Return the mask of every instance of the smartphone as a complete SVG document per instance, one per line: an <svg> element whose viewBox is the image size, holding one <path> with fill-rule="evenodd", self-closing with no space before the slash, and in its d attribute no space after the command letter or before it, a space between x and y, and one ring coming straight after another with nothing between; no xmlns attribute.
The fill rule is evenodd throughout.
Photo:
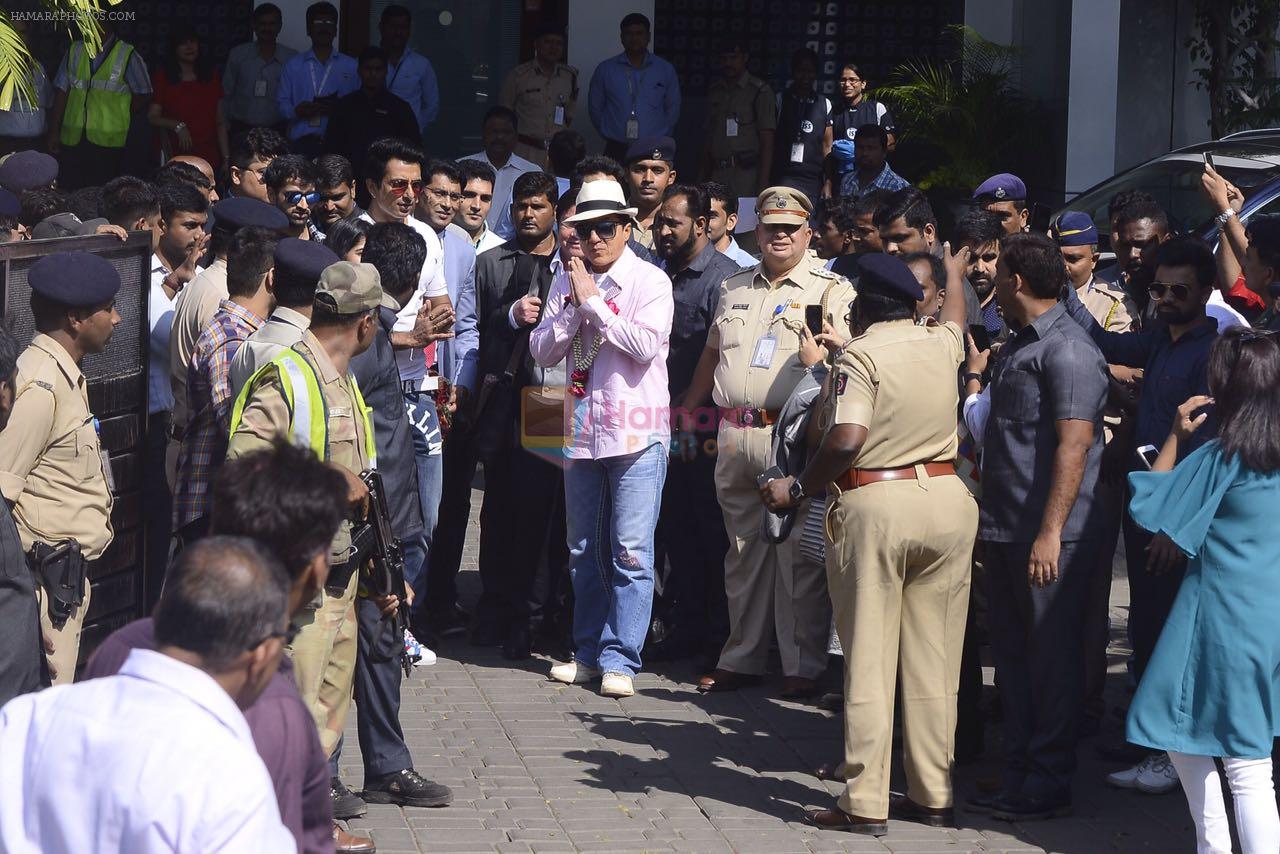
<svg viewBox="0 0 1280 854"><path fill-rule="evenodd" d="M984 324L973 324L968 327L970 335L973 339L975 347L978 352L982 352L991 348L991 342L989 333Z"/></svg>
<svg viewBox="0 0 1280 854"><path fill-rule="evenodd" d="M823 314L821 305L805 305L805 323L811 334L815 336L822 332L823 324Z"/></svg>
<svg viewBox="0 0 1280 854"><path fill-rule="evenodd" d="M1030 206L1030 211L1028 221L1028 225L1031 232L1041 234L1047 234L1051 228L1052 210L1046 205L1039 202L1033 202Z"/></svg>
<svg viewBox="0 0 1280 854"><path fill-rule="evenodd" d="M757 478L757 483L758 487L762 487L772 480L777 480L783 478L784 474L778 466L774 465L762 473Z"/></svg>
<svg viewBox="0 0 1280 854"><path fill-rule="evenodd" d="M1159 455L1159 450L1153 445L1148 444L1137 448L1136 452L1139 458L1149 471L1155 463Z"/></svg>
<svg viewBox="0 0 1280 854"><path fill-rule="evenodd" d="M1212 154L1208 151L1204 151L1202 154L1205 165L1216 172L1216 166L1214 162Z"/></svg>

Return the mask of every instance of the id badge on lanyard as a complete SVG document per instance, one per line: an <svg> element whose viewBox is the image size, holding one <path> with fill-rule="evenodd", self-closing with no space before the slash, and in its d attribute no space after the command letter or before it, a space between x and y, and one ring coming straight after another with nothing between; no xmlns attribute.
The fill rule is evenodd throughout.
<svg viewBox="0 0 1280 854"><path fill-rule="evenodd" d="M309 64L308 66L313 86L313 100L318 100L321 96L321 91L325 86L333 67L333 58L331 57L328 64L325 67L325 72L318 82L316 81L315 66ZM322 122L322 117L316 116L308 120L311 127L319 127Z"/></svg>
<svg viewBox="0 0 1280 854"><path fill-rule="evenodd" d="M635 74L628 68L628 82L631 99L631 112L626 124L626 139L635 140L639 138L639 125L637 113L639 90L643 83L644 73Z"/></svg>

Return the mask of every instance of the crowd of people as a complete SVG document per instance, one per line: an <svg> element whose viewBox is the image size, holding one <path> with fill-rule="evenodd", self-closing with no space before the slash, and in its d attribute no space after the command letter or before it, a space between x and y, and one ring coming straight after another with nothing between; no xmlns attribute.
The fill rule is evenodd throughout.
<svg viewBox="0 0 1280 854"><path fill-rule="evenodd" d="M1009 172L991 176L945 236L926 195L889 167L897 130L853 64L842 68L838 106L816 93L817 57L798 50L781 94L749 73L742 43L725 38L695 182L678 175L672 131L681 105L675 69L649 51L649 20L634 13L621 20L622 53L595 69L586 99L605 151L591 154L576 130L578 71L563 65L564 33L545 29L482 120L483 151L455 161L423 154L440 96L430 61L410 49L411 12L386 6L375 45L350 58L334 49L338 11L323 1L307 9L308 52L276 44L282 12L267 2L254 11L255 42L234 49L221 76L209 67L194 29L176 29L172 54L152 77L137 52L110 33L96 57L75 42L43 100L1 114L0 240L145 233L151 239L145 441L140 464L148 616L112 633L82 662L81 639L96 570L113 543L113 442L92 411L82 361L111 347L121 275L101 256L57 246L28 269L35 338L25 350L0 332L0 825L5 850L375 850L339 824L376 803L444 807L451 791L416 772L399 720L401 681L458 635L516 662L546 653L550 679L628 698L646 662L691 658L704 667L697 691L731 692L764 682L776 647L783 699L819 702L844 713L844 756L814 773L846 784L834 808L807 813L814 826L883 836L890 816L940 827L955 824L954 768L984 752L985 719L999 703L1005 770L965 808L1015 822L1069 815L1079 742L1103 724L1112 568L1122 536L1130 595L1132 706L1108 784L1154 794L1184 788L1203 852L1232 848L1217 761L1222 762L1246 852L1280 848L1272 768L1280 649L1266 622L1280 589L1269 581L1268 499L1280 488L1279 218L1239 219L1244 195L1208 165L1201 186L1222 227L1219 247L1177 232L1152 196L1132 190L1113 199L1108 231L1116 265L1100 271L1100 230L1085 212L1064 212L1045 235L1030 229L1027 185ZM457 586L477 473L482 473L478 602L460 602ZM143 177L119 169L128 125L145 110L164 164ZM365 774L357 795L337 771L352 702ZM902 728L907 793L889 796L895 717ZM995 663L996 689L983 701L982 647ZM832 654L842 658L843 686L823 695ZM404 585L379 580L402 555Z"/></svg>

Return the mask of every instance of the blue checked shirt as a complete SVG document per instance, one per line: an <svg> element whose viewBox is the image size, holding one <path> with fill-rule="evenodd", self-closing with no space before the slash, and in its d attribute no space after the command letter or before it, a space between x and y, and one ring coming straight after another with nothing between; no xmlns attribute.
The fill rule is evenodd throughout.
<svg viewBox="0 0 1280 854"><path fill-rule="evenodd" d="M841 195L845 197L856 197L860 198L873 190L881 189L893 192L910 186L909 182L891 170L887 162L878 176L871 182L864 186L858 184L856 169L849 172L842 178L840 188Z"/></svg>

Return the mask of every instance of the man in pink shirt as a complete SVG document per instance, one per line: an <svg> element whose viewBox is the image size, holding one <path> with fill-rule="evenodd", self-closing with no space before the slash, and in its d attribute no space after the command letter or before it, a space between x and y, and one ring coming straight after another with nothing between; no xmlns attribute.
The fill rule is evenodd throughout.
<svg viewBox="0 0 1280 854"><path fill-rule="evenodd" d="M601 695L621 697L633 695L632 677L642 666L640 655L650 618L653 593L654 534L666 472L670 437L668 381L666 363L674 305L670 280L660 269L637 258L627 246L636 209L626 206L621 186L612 181L592 181L582 185L571 222L582 244L584 258L572 258L553 282L543 318L530 336L530 351L539 365L549 366L569 357L566 408L565 489L570 566L575 596L573 661L552 668L551 678L568 683L585 683L602 676Z"/></svg>

